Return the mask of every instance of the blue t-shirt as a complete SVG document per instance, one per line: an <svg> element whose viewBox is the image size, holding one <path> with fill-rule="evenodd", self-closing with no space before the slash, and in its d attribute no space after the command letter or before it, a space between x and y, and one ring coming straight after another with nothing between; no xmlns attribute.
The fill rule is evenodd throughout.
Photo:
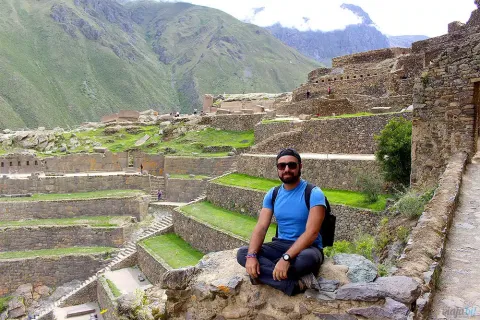
<svg viewBox="0 0 480 320"><path fill-rule="evenodd" d="M283 183L279 190L275 202L274 215L278 224L278 238L280 239L296 241L305 231L310 208L307 209L305 202L305 190L307 185L306 181L302 179L298 186L290 191L283 188ZM310 207L319 206L319 205L326 206L324 194L320 188L316 187L311 191L310 202ZM272 205L272 196L274 188L273 188L268 191L264 198L263 207L273 210ZM323 248L321 236L319 232L317 239L312 243L319 248Z"/></svg>

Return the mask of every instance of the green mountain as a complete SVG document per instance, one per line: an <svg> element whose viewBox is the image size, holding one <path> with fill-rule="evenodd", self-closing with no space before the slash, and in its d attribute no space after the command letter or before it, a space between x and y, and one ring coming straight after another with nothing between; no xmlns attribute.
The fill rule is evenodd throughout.
<svg viewBox="0 0 480 320"><path fill-rule="evenodd" d="M123 5L111 0L1 0L0 5L0 126L9 128L66 125L74 125L86 121L98 120L102 115L125 109L191 112L195 108L201 108L201 96L205 93L279 92L292 90L306 79L307 73L318 66L316 62L305 57L283 44L262 28L241 22L219 10L183 3L136 2Z"/></svg>

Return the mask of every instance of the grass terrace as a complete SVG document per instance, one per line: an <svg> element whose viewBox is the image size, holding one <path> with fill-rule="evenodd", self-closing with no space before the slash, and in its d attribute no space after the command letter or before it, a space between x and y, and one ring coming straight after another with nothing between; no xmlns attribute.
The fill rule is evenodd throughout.
<svg viewBox="0 0 480 320"><path fill-rule="evenodd" d="M87 225L93 227L118 227L124 225L130 221L130 217L124 216L87 216L83 217L68 218L56 219L41 219L31 220L9 221L0 221L0 227L15 227L38 226L64 226Z"/></svg>
<svg viewBox="0 0 480 320"><path fill-rule="evenodd" d="M146 239L141 242L144 248L153 256L164 260L167 264L173 268L179 268L196 265L203 256L203 254L192 247L176 234L170 233Z"/></svg>
<svg viewBox="0 0 480 320"><path fill-rule="evenodd" d="M182 212L189 216L194 217L220 229L224 230L237 235L248 241L250 238L254 228L257 222L256 218L248 216L235 212L223 209L223 208L215 206L209 202L205 201L181 207ZM268 243L275 234L276 228L276 224L271 224L266 236L266 240Z"/></svg>
<svg viewBox="0 0 480 320"><path fill-rule="evenodd" d="M369 203L365 201L365 197L363 193L344 190L322 189L331 204L344 205L353 207L369 209L375 211L380 211L385 209L386 205L386 200L390 195L381 195L376 203ZM224 176L214 180L214 183L245 188L267 192L271 188L279 185L281 181L250 176L244 174L232 173L232 174Z"/></svg>
<svg viewBox="0 0 480 320"><path fill-rule="evenodd" d="M136 196L145 195L146 193L140 190L99 190L101 191L85 192L62 194L35 194L30 197L1 197L0 201L15 201L19 202L28 201L43 201L66 200L77 200L88 199L111 198L120 198Z"/></svg>
<svg viewBox="0 0 480 320"><path fill-rule="evenodd" d="M18 251L4 252L0 252L0 260L11 259L22 259L38 257L54 257L70 255L104 254L110 255L118 249L107 247L70 247L68 248L46 249L40 250Z"/></svg>
<svg viewBox="0 0 480 320"><path fill-rule="evenodd" d="M234 131L216 130L212 128L196 131L188 131L179 137L167 140L163 135L159 134L159 126L141 126L134 129L123 128L114 133L108 133L109 128L102 128L79 132L71 133L64 133L56 143L59 144L67 142L72 138L76 139L80 142L77 148L68 150L72 153L87 152L93 152L93 144L96 142L107 148L110 152L122 152L134 149L151 154L163 153L178 156L190 156L194 155L204 157L212 157L227 156L228 152L207 153L202 149L206 146L229 146L239 149L248 148L254 144L254 134L253 130L247 131ZM137 147L134 143L148 134L151 137L142 145ZM50 156L53 154L38 154L42 156ZM181 127L184 123L179 123L175 127ZM65 153L58 152L53 155L61 155Z"/></svg>

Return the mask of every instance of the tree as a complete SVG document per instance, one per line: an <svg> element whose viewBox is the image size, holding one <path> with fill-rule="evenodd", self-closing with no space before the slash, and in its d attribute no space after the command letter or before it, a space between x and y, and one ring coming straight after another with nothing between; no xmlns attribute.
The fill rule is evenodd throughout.
<svg viewBox="0 0 480 320"><path fill-rule="evenodd" d="M388 123L378 136L374 136L377 143L377 152L375 153L377 161L379 161L383 170L385 180L397 184L408 186L410 181L411 161L411 147L412 125L411 121L406 120L403 118L394 118Z"/></svg>

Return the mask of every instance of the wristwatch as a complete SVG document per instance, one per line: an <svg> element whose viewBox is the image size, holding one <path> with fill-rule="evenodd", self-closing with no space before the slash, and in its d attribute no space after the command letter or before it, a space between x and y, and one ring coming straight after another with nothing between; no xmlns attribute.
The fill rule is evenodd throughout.
<svg viewBox="0 0 480 320"><path fill-rule="evenodd" d="M291 258L289 254L286 253L282 255L282 259L286 261L290 261Z"/></svg>

